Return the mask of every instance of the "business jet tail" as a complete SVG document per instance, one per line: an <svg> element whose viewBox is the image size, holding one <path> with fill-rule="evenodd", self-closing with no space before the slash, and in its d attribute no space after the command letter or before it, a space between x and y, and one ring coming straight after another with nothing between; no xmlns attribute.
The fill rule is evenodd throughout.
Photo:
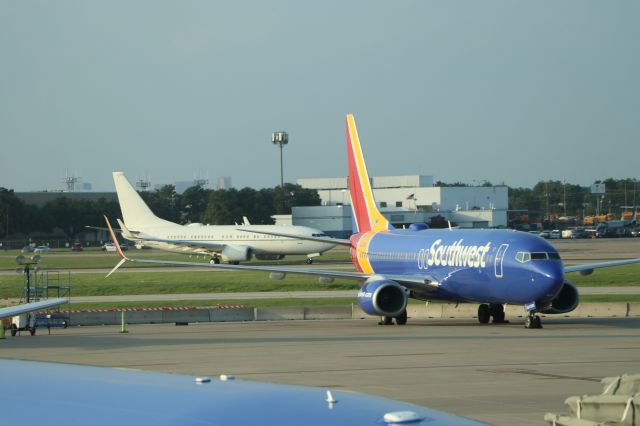
<svg viewBox="0 0 640 426"><path fill-rule="evenodd" d="M125 176L123 172L112 172L118 198L123 218L127 228L138 230L145 227L152 226L167 225L172 223L155 216L137 192L132 186Z"/></svg>

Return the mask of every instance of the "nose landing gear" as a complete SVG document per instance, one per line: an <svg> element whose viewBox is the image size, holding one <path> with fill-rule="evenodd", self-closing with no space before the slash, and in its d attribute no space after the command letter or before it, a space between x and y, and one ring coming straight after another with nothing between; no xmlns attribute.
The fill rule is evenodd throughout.
<svg viewBox="0 0 640 426"><path fill-rule="evenodd" d="M542 327L541 321L540 317L533 312L530 312L525 319L525 328L532 329L541 329Z"/></svg>

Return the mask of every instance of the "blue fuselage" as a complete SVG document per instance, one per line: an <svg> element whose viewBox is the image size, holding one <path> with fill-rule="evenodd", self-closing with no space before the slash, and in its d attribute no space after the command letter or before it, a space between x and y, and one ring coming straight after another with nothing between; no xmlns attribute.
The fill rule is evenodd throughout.
<svg viewBox="0 0 640 426"><path fill-rule="evenodd" d="M401 230L362 233L352 236L352 259L360 271L390 276L423 277L438 284L437 291L420 292L414 289L411 294L413 298L517 304L525 304L533 302L547 302L557 295L564 282L563 266L556 249L545 240L535 235L511 230L437 230L430 229L421 231Z"/></svg>

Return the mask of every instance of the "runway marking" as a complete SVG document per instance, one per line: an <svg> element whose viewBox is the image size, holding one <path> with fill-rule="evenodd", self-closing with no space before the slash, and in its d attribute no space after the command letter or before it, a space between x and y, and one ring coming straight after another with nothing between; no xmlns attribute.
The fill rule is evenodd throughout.
<svg viewBox="0 0 640 426"><path fill-rule="evenodd" d="M354 372L379 371L412 370L424 370L448 368L453 368L457 369L464 368L477 368L477 371L495 373L511 373L535 375L552 378L569 379L596 382L600 382L600 378L592 378L573 376L566 376L542 373L531 370L512 368L482 368L487 365L469 364L449 364L424 366L420 365L402 366L389 366L372 368L368 367L358 368L333 369L303 370L267 371L237 372L238 376L288 375L293 374L311 374L318 373L322 374L331 373ZM580 362L567 361L563 362L527 363L534 366L554 366L566 364L572 365L581 364L594 364L600 366L604 363L601 361L586 361ZM616 360L615 362L629 363L638 362L634 359L632 360Z"/></svg>
<svg viewBox="0 0 640 426"><path fill-rule="evenodd" d="M601 378L593 378L573 376L557 375L555 374L543 373L532 370L525 369L509 368L497 368L495 369L480 369L477 371L483 372L496 373L500 374L505 373L510 373L530 375L550 378L563 379L581 380L583 381L600 382Z"/></svg>
<svg viewBox="0 0 640 426"><path fill-rule="evenodd" d="M446 353L404 353L400 354L379 354L357 355L350 355L344 357L346 358L366 358L389 357L411 356L436 355L443 355Z"/></svg>

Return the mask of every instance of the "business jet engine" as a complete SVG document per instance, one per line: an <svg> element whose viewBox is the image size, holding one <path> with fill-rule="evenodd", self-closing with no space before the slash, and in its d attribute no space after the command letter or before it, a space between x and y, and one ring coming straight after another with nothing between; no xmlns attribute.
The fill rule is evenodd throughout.
<svg viewBox="0 0 640 426"><path fill-rule="evenodd" d="M408 297L405 288L396 282L379 277L372 277L363 285L358 293L357 302L361 309L367 314L390 317L394 317L403 313L406 308Z"/></svg>
<svg viewBox="0 0 640 426"><path fill-rule="evenodd" d="M220 254L224 262L234 262L247 261L251 260L252 255L252 251L250 247L244 246L225 246L222 250Z"/></svg>
<svg viewBox="0 0 640 426"><path fill-rule="evenodd" d="M565 280L558 295L548 303L542 306L540 310L541 313L552 314L559 314L573 311L579 305L579 293L576 287L569 280Z"/></svg>

